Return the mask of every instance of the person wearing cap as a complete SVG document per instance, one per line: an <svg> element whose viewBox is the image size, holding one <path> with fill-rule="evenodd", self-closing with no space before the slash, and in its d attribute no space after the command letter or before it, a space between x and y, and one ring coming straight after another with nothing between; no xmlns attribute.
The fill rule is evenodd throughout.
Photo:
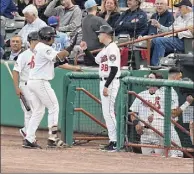
<svg viewBox="0 0 194 174"><path fill-rule="evenodd" d="M50 16L52 17L49 17L47 22L49 26L50 26L56 29L57 37L55 37L54 44L53 42L52 46L56 51L60 51L64 49L65 48L67 48L70 44L70 40L67 34L59 31L58 29L59 27L59 17L55 16Z"/></svg>
<svg viewBox="0 0 194 174"><path fill-rule="evenodd" d="M98 33L99 42L103 44L104 48L99 52L95 58L93 56L89 50L88 51L87 43L83 41L80 44L81 49L83 50L86 55L92 59L96 59L95 60L97 64L99 64L100 87L100 93L102 105L102 110L108 131L109 140L109 144L102 148L102 150L112 152L117 150L117 133L115 112L115 106L114 106L118 91L120 86L120 82L119 78L121 73L120 68L120 51L118 47L114 41L113 43L113 34L114 32L112 28L108 25L101 25L99 31L95 31Z"/></svg>
<svg viewBox="0 0 194 174"><path fill-rule="evenodd" d="M112 28L115 28L115 35L118 36L122 34L125 34L130 35L131 38L138 38L138 36L144 36L147 30L147 14L140 8L141 2L141 0L127 0L128 9L125 12L124 11L116 22L114 27Z"/></svg>
<svg viewBox="0 0 194 174"><path fill-rule="evenodd" d="M184 52L184 43L183 38L193 38L193 34L188 28L188 30L180 32L174 34L174 38L173 36L167 37L162 37L154 38L152 41L152 50L151 65L156 66L159 64L159 60L160 58L165 56L166 52L167 54L175 52L173 51ZM178 7L181 15L176 18L174 24L174 29L183 29L190 26L193 26L193 16L192 5L190 1L191 0L183 0L179 3L174 5L176 7ZM156 27L157 27L159 32L165 32L174 30L172 24L170 27L166 27L162 25L156 20L152 20L152 24Z"/></svg>
<svg viewBox="0 0 194 174"><path fill-rule="evenodd" d="M25 19L27 23L19 32L18 35L22 37L22 40L25 47L28 44L27 39L27 37L30 32L37 31L42 28L48 25L38 17L38 13L37 8L33 5L31 4L29 5L23 9L22 13L24 14Z"/></svg>
<svg viewBox="0 0 194 174"><path fill-rule="evenodd" d="M71 32L76 30L80 28L81 24L82 14L81 10L78 5L74 5L72 2L72 0L61 0L61 3L62 5L56 7L56 3L57 4L59 0L54 0L50 2L46 9L44 13L44 15L48 17L53 16L59 16L60 19L59 26L58 30L62 32Z"/></svg>
<svg viewBox="0 0 194 174"><path fill-rule="evenodd" d="M90 51L104 47L103 46L103 44L99 42L98 36L96 33L96 31L100 29L100 26L105 25L109 25L104 19L98 16L96 16L97 12L97 5L95 1L96 0L87 0L85 3L85 8L88 13L88 15L83 18L82 25L82 30L83 36L82 40L86 42L88 46L87 50L88 49ZM95 66L97 65L94 59L90 58L86 56L84 58L84 64L87 66Z"/></svg>

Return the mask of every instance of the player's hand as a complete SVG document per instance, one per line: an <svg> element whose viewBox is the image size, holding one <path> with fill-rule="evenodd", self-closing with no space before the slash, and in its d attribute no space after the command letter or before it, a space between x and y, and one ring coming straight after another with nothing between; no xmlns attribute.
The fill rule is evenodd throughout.
<svg viewBox="0 0 194 174"><path fill-rule="evenodd" d="M104 87L103 92L103 94L105 97L108 96L108 88Z"/></svg>
<svg viewBox="0 0 194 174"><path fill-rule="evenodd" d="M142 126L139 124L138 123L135 127L137 134L142 135L143 133L143 126Z"/></svg>
<svg viewBox="0 0 194 174"><path fill-rule="evenodd" d="M192 103L194 99L190 94L188 97L187 95L186 101L191 104L192 104Z"/></svg>
<svg viewBox="0 0 194 174"><path fill-rule="evenodd" d="M80 46L82 50L86 50L87 48L87 43L85 41L81 41Z"/></svg>
<svg viewBox="0 0 194 174"><path fill-rule="evenodd" d="M20 87L16 88L16 94L20 97L21 94L22 96L22 92L20 88L18 88Z"/></svg>
<svg viewBox="0 0 194 174"><path fill-rule="evenodd" d="M149 123L152 123L154 118L154 115L150 115L148 118Z"/></svg>

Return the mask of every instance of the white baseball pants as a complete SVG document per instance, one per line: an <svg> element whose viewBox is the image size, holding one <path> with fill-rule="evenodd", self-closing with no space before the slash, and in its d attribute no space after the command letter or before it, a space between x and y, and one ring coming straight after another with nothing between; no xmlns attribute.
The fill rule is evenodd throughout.
<svg viewBox="0 0 194 174"><path fill-rule="evenodd" d="M160 145L164 146L164 138L163 138L154 132L150 129L145 129L144 133L141 137L141 142L145 144L150 143L148 144ZM154 119L151 125L163 134L164 134L164 119ZM179 147L182 147L178 134L175 129L173 124L171 122L171 141L175 142ZM181 151L177 150L170 150L169 152L169 156L183 156L183 153ZM142 153L147 155L151 153L153 150L153 149L147 148L142 148ZM164 154L164 150L160 149L155 149L154 148L155 153L157 153L162 155Z"/></svg>
<svg viewBox="0 0 194 174"><path fill-rule="evenodd" d="M24 113L24 127L22 129L26 134L26 131L28 127L29 121L32 115L32 105L31 94L30 90L29 90L26 82L20 82L19 85L20 90L21 88L22 94L23 94L25 98L27 103L31 109L30 111L27 111L22 101L20 99L20 102L22 109Z"/></svg>
<svg viewBox="0 0 194 174"><path fill-rule="evenodd" d="M115 113L115 102L120 85L120 80L118 79L113 79L113 80L109 86L108 89L108 95L107 97L103 95L103 91L106 80L101 80L100 83L100 93L102 105L102 110L103 114L106 124L108 131L109 141L113 141L116 142L117 140L116 120Z"/></svg>
<svg viewBox="0 0 194 174"><path fill-rule="evenodd" d="M32 104L33 110L32 117L31 117L27 131L27 135L26 139L31 142L34 142L36 137L35 134L36 131L44 115L45 111L45 107L48 108L48 125L49 131L53 126L57 126L58 125L59 107L58 101L54 91L51 87L49 81L43 80L29 80L28 83L29 88L32 93Z"/></svg>

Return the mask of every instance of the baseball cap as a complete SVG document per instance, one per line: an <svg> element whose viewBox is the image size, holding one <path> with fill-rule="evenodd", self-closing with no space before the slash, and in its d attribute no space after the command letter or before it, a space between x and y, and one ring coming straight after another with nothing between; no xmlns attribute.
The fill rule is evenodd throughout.
<svg viewBox="0 0 194 174"><path fill-rule="evenodd" d="M192 4L190 0L183 0L181 1L178 3L173 5L176 7L179 7L183 5L187 6L192 7Z"/></svg>
<svg viewBox="0 0 194 174"><path fill-rule="evenodd" d="M59 24L59 17L55 16L52 16L48 18L48 22L47 20L49 26L58 26Z"/></svg>
<svg viewBox="0 0 194 174"><path fill-rule="evenodd" d="M95 6L97 6L96 1L94 0L87 0L84 5L85 9L87 9L91 8Z"/></svg>
<svg viewBox="0 0 194 174"><path fill-rule="evenodd" d="M111 26L107 25L102 25L101 27L100 25L100 30L98 31L95 32L97 33L105 33L111 35L114 33L114 32Z"/></svg>

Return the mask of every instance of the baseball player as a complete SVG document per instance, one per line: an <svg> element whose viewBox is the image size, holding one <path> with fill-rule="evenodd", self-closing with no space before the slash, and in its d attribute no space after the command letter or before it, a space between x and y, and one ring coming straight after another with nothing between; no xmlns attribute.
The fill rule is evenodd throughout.
<svg viewBox="0 0 194 174"><path fill-rule="evenodd" d="M142 135L141 136L140 140L142 144L148 144L163 145L163 139L157 134L150 129L149 128L149 127L138 121L134 116L132 115L136 113L138 117L139 118L143 120L150 125L158 129L160 128L157 128L161 125L153 125L154 115L154 110L152 109L137 98L136 98L130 108L130 110L134 112L135 113L131 114L131 120L132 120L136 130L138 134ZM158 89L158 87L149 87L148 90L143 91L138 94L141 97L145 100L154 105L159 109L160 109L160 105L158 97L155 94ZM162 155L160 156L164 155L164 150L162 149L158 149L141 147L142 153L142 154L146 155L150 155L154 153L157 154ZM155 79L157 78L157 74L153 73L152 73L148 75L148 78Z"/></svg>
<svg viewBox="0 0 194 174"><path fill-rule="evenodd" d="M30 69L28 84L27 84L32 95L32 103L33 111L31 119L30 119L25 140L24 147L33 148L42 148L36 143L34 143L36 137L35 133L44 115L45 107L48 108L48 123L49 133L47 147L63 147L65 144L59 139L57 135L58 127L58 123L59 107L57 98L54 91L51 86L49 82L51 80L54 78L54 67L63 67L62 63L63 64L68 63L66 58L74 47L74 45L70 45L67 49L59 52L55 51L51 46L53 43L56 36L56 32L54 28L50 27L43 27L38 33L40 41L34 48L33 52L35 56L31 61L31 71Z"/></svg>
<svg viewBox="0 0 194 174"><path fill-rule="evenodd" d="M96 63L99 64L100 87L100 93L102 105L102 110L108 131L109 140L109 144L103 148L103 150L110 151L116 151L117 134L116 127L115 109L114 106L120 84L119 78L121 73L120 70L120 52L118 47L113 41L112 37L113 33L113 29L110 26L106 25L102 25L99 31L95 31L99 34L98 37L100 42L105 45L103 49L99 52L95 58ZM87 56L93 59L94 58L92 54L87 50L87 46L86 42L82 42L81 41L80 46Z"/></svg>
<svg viewBox="0 0 194 174"><path fill-rule="evenodd" d="M23 52L19 55L17 60L14 66L13 71L13 79L16 92L16 93L19 97L22 95L24 96L29 106L31 106L32 101L31 100L31 94L27 86L28 76L29 76L30 64L31 60L34 55L33 56L32 48L38 41L38 32L33 32L28 35L27 39L30 44L30 48ZM32 113L32 107L30 107L30 111L27 111L22 102L20 102L21 104L22 109L24 112L24 126L23 128L19 130L23 138L25 138L26 134L26 131L28 127L29 121L31 117Z"/></svg>

